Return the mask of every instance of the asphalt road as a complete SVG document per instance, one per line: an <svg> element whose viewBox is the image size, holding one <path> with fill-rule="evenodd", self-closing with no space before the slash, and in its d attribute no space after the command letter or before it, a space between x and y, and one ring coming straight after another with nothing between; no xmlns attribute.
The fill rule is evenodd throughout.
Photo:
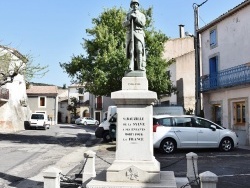
<svg viewBox="0 0 250 188"><path fill-rule="evenodd" d="M23 188L34 187L38 188L43 186L43 179L42 172L50 166L54 166L62 170L62 173L66 174L73 168L78 165L83 161L83 152L94 144L94 140L92 139L94 136L93 131L95 127L88 126L87 130L83 126L69 125L62 125L56 125L47 130L27 130L12 134L0 134L0 188L14 187Z"/></svg>
<svg viewBox="0 0 250 188"><path fill-rule="evenodd" d="M23 188L34 187L38 188L43 187L43 182L42 171L49 166L55 166L62 170L62 173L68 177L73 178L82 171L83 163L83 151L92 150L96 152L96 170L97 174L105 170L111 165L115 158L116 142L106 143L102 143L100 139L96 139L93 133L96 126L59 125L57 125L48 130L28 130L13 134L0 134L0 188L14 187ZM249 183L250 173L250 150L236 149L230 152L222 152L216 149L201 149L199 150L179 150L175 153L170 155L163 154L156 150L154 151L156 159L160 162L162 171L174 171L176 177L185 177L187 172L186 165L186 153L193 152L198 155L198 174L209 170L219 176L219 181L216 188L242 188L250 187ZM61 188L74 188L78 186L73 183L65 184L62 181ZM194 188L198 186L191 186Z"/></svg>

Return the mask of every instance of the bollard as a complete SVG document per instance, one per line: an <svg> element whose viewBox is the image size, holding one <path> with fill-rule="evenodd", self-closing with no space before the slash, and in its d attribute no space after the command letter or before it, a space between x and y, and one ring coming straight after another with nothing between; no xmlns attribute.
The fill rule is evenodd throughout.
<svg viewBox="0 0 250 188"><path fill-rule="evenodd" d="M198 170L197 163L198 155L192 152L191 152L187 154L186 153L187 163L187 177L189 180L189 182L194 181L197 177L198 179Z"/></svg>
<svg viewBox="0 0 250 188"><path fill-rule="evenodd" d="M217 175L209 171L207 171L202 173L198 176L200 177L201 188L215 188L217 187L218 177Z"/></svg>
<svg viewBox="0 0 250 188"><path fill-rule="evenodd" d="M87 183L93 179L95 176L96 178L95 163L95 157L96 153L92 151L88 151L84 153L84 157L86 161L85 160L85 165L83 171L82 179L82 183L83 187L85 187Z"/></svg>
<svg viewBox="0 0 250 188"><path fill-rule="evenodd" d="M60 176L61 170L58 169L54 167L51 167L49 168L43 172L44 182L44 188L60 188Z"/></svg>

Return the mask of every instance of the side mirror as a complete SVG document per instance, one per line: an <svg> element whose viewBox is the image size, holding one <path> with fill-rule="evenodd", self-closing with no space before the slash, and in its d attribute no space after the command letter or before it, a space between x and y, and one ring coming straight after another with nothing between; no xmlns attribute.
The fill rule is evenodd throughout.
<svg viewBox="0 0 250 188"><path fill-rule="evenodd" d="M214 131L216 131L216 126L215 125L211 125L210 128Z"/></svg>

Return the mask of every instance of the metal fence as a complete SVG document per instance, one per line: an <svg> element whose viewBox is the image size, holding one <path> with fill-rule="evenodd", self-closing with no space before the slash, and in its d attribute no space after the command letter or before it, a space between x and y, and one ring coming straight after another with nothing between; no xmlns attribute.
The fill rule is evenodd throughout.
<svg viewBox="0 0 250 188"><path fill-rule="evenodd" d="M246 64L245 64L227 69L220 71L215 74L206 75L202 77L201 78L201 92L206 91L217 89L221 88L230 87L241 85L248 84L250 83L250 66Z"/></svg>

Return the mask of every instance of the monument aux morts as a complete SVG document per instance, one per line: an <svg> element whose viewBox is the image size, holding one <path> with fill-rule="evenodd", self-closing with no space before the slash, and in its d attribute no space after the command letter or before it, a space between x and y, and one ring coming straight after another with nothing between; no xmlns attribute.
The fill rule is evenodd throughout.
<svg viewBox="0 0 250 188"><path fill-rule="evenodd" d="M146 21L145 15L138 10L139 4L138 0L132 0L130 4L131 11L127 15L126 19L122 25L127 28L126 47L126 55L129 60L129 65L128 70L122 80L122 90L111 93L111 97L115 102L117 106L117 110L116 151L116 156L114 161L111 166L107 169L105 178L101 180L98 177L91 181L87 185L88 188L136 187L148 187L152 188L157 187L176 187L175 177L173 172L161 172L159 163L155 158L153 152L153 114L153 109L152 105L157 99L157 93L148 90L148 81L146 77L146 59L144 33L143 27L144 28Z"/></svg>

